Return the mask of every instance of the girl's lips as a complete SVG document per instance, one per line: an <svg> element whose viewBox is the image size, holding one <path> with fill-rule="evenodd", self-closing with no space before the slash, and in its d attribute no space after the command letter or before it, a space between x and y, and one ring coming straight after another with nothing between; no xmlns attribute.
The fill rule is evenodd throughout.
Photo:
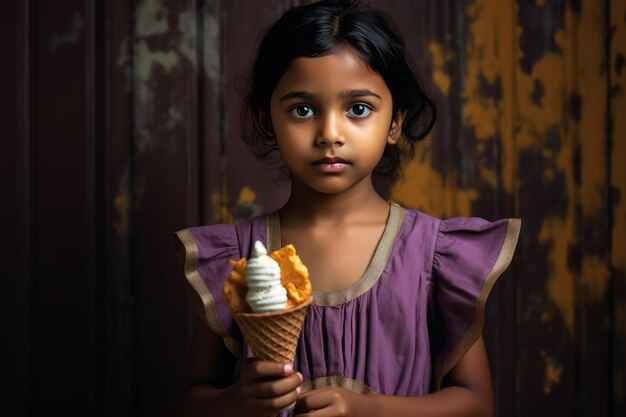
<svg viewBox="0 0 626 417"><path fill-rule="evenodd" d="M337 157L326 157L316 161L312 164L316 169L323 173L339 173L348 167L350 164L349 162L341 158Z"/></svg>

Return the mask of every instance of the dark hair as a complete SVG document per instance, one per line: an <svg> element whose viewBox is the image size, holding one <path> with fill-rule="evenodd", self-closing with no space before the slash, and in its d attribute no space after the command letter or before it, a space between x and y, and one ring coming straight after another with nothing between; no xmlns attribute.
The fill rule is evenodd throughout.
<svg viewBox="0 0 626 417"><path fill-rule="evenodd" d="M250 78L248 90L241 113L244 139L255 155L271 165L281 166L280 154L271 136L272 130L269 118L271 97L280 79L291 62L298 57L316 57L335 53L343 48L347 48L358 55L370 68L384 79L393 99L393 114L395 118L398 111L407 111L401 131L403 138L395 145L386 147L381 159L374 171L374 177L382 177L385 182L393 181L398 177L402 164L414 157L414 142L424 138L433 126L436 116L435 108L422 90L415 74L407 62L404 44L401 38L392 28L391 22L386 15L357 1L325 0L311 4L289 9L271 26L262 39Z"/></svg>

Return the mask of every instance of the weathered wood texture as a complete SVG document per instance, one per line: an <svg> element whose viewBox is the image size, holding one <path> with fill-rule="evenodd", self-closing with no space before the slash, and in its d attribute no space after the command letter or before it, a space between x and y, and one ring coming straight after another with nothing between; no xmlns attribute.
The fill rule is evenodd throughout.
<svg viewBox="0 0 626 417"><path fill-rule="evenodd" d="M0 17L0 43L4 60L0 68L1 117L0 183L4 198L0 208L3 275L1 305L3 409L13 416L66 415L75 416L168 416L180 414L190 336L195 322L175 260L172 232L189 225L239 220L280 207L288 194L288 183L274 184L270 173L251 156L240 139L239 106L260 32L286 8L306 1L198 0L10 1L4 3ZM522 233L514 262L496 286L489 301L485 333L494 377L498 416L626 416L626 163L626 2L622 0L492 0L370 1L388 13L404 36L412 61L438 108L439 118L433 133L418 146L415 160L406 168L406 179L392 186L390 199L437 216L522 217Z"/></svg>

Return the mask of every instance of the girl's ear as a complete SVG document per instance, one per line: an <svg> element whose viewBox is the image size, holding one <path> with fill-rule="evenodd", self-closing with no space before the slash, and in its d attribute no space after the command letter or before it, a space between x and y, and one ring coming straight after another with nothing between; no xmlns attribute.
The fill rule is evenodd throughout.
<svg viewBox="0 0 626 417"><path fill-rule="evenodd" d="M395 145L398 141L402 135L402 129L403 123L407 113L407 110L399 110L395 114L391 124L387 141L387 145Z"/></svg>

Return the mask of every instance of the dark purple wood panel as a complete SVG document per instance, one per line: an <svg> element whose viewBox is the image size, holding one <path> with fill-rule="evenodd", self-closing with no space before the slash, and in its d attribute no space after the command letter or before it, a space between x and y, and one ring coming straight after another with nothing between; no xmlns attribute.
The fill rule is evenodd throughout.
<svg viewBox="0 0 626 417"><path fill-rule="evenodd" d="M199 27L204 36L199 37L199 52L198 65L199 93L198 126L200 138L199 143L200 169L198 177L200 184L199 210L200 210L200 224L211 224L223 221L223 212L228 206L228 202L225 197L226 187L225 166L226 162L225 135L225 111L224 104L226 96L224 74L224 43L223 34L224 6L222 1L216 0L206 0L201 3Z"/></svg>
<svg viewBox="0 0 626 417"><path fill-rule="evenodd" d="M561 236L551 236L542 242L540 238L546 218L562 219L564 223L569 215L568 204L567 187L569 178L561 172L556 180L546 184L543 177L543 172L552 168L554 162L545 158L536 148L527 148L518 152L519 203L519 213L524 222L516 255L518 268L517 273L518 341L520 345L518 361L518 412L519 416L551 414L549 410L558 410L561 415L575 415L577 405L574 399L577 394L577 356L572 344L576 329L573 321L574 291L566 287L561 290L561 303L557 305L547 292L547 279L556 275L553 269L560 259L549 259L546 254L556 249L555 245L566 239L565 233L571 232L572 223L564 224ZM565 5L563 1L550 1L544 9L533 3L521 3L516 14L517 24L522 28L518 42L524 54L519 60L519 78L532 73L534 66L548 53L560 53L559 48L554 43L555 33L564 29ZM572 139L557 126L544 132L536 131L532 137L533 143L547 143L552 146L551 151L558 152ZM565 77L559 76L554 87L562 94L566 91ZM523 131L522 123L530 123L522 118L526 116L522 110L516 121L516 130ZM565 115L559 114L559 124L566 125L567 121ZM553 69L557 74L565 70L565 66L557 66ZM523 106L524 98L518 95L519 106ZM561 276L566 282L572 277ZM576 164L573 159L567 164ZM554 111L548 107L543 111ZM544 314L550 315L546 321Z"/></svg>
<svg viewBox="0 0 626 417"><path fill-rule="evenodd" d="M497 56L499 49L509 48L505 40L490 32L488 40L480 39L480 27L492 25L496 29L500 20L507 17L499 8L493 7L493 13L483 13L475 3L469 1L450 2L446 7L440 7L431 15L447 18L446 24L437 25L433 41L443 43L447 73L452 79L450 90L446 97L449 104L442 109L440 120L446 133L438 135L437 141L450 143L447 148L440 146L440 154L448 155L449 161L447 165L440 168L443 175L459 172L459 185L462 190L473 190L477 193L471 204L471 215L491 220L502 218L520 217L513 204L514 195L503 186L502 182L512 182L514 178L504 178L509 171L504 170L503 144L509 141L513 133L503 121L507 110L502 91L513 86L504 86L503 73L509 68L500 64L492 72L496 75L490 80L491 70L480 65L479 53L484 53L483 60L487 60ZM516 299L515 294L515 261L503 274L491 291L485 311L484 338L488 352L494 386L495 412L498 416L515 416L517 343L511 323L515 322ZM495 107L495 119L490 121L494 126L493 132L486 134L481 131L481 123L467 118L465 107L470 100L484 108ZM477 85L478 89L470 90L467 85ZM464 215L464 213L450 213L450 215Z"/></svg>
<svg viewBox="0 0 626 417"><path fill-rule="evenodd" d="M610 247L611 253L610 266L611 276L610 287L610 313L611 341L610 362L612 370L611 375L611 397L610 409L613 417L626 415L626 215L626 165L624 161L626 150L625 132L626 128L626 70L626 2L619 0L612 0L607 3L609 10L608 23L610 36L608 44L609 56L607 60L610 95L609 100L608 134L610 175L609 214L611 225Z"/></svg>
<svg viewBox="0 0 626 417"><path fill-rule="evenodd" d="M573 163L581 167L575 179L580 191L580 255L578 259L581 277L579 284L579 294L577 320L578 339L574 341L578 356L578 370L576 392L577 403L576 407L579 415L609 415L611 406L611 377L612 371L610 333L610 293L608 289L610 278L610 218L609 214L610 167L608 101L609 91L607 91L609 51L606 47L606 35L609 12L605 4L589 1L582 4L579 11L572 5L568 6L576 12L577 19L572 34L577 60L571 64L575 69L573 90L581 96L581 112L570 112L570 122L574 128L580 151Z"/></svg>
<svg viewBox="0 0 626 417"><path fill-rule="evenodd" d="M610 417L620 417L626 413L626 385L625 381L626 369L626 268L624 268L623 254L614 252L612 260L614 266L612 279L611 292L611 341L610 362L612 370L610 375L611 395L611 399L609 406L612 413ZM626 190L626 175L622 175L619 182L614 185L619 185L621 190ZM626 212L622 209L620 213L622 219L626 219ZM622 111L626 109L625 104L620 105ZM620 233L616 231L616 236Z"/></svg>
<svg viewBox="0 0 626 417"><path fill-rule="evenodd" d="M104 13L106 20L104 28L103 62L104 73L102 103L103 107L105 144L99 157L104 163L103 194L103 232L104 246L102 254L104 278L96 298L103 301L99 333L101 342L99 360L102 369L100 375L101 397L98 406L102 415L137 415L137 395L138 391L136 337L136 305L131 246L133 235L133 212L134 202L132 188L135 176L133 162L131 110L130 101L132 91L131 76L133 67L130 55L132 50L131 37L131 11L129 2L120 0L106 2Z"/></svg>
<svg viewBox="0 0 626 417"><path fill-rule="evenodd" d="M32 22L38 28L34 44L37 69L33 76L36 87L34 109L30 123L35 127L33 145L34 206L36 213L34 219L32 303L31 331L32 409L34 415L49 413L51 409L70 415L92 415L95 392L95 377L92 365L94 358L93 342L94 314L93 286L95 277L94 264L94 185L91 181L94 177L93 154L94 138L87 120L93 97L87 87L92 75L86 65L89 22L84 2L67 0L56 2L38 2Z"/></svg>
<svg viewBox="0 0 626 417"><path fill-rule="evenodd" d="M234 0L222 3L224 24L223 36L224 48L224 81L226 93L224 107L225 115L223 129L225 152L228 157L225 173L225 198L229 212L237 217L239 196L244 187L248 187L256 196L255 203L261 211L266 212L280 207L286 199L288 191L287 184L274 182L268 169L252 156L241 139L240 114L243 87L246 85L248 74L255 57L256 46L260 40L260 32L265 29L289 6L286 2L277 0L260 2L253 4L246 0Z"/></svg>
<svg viewBox="0 0 626 417"><path fill-rule="evenodd" d="M131 251L133 257L132 274L136 306L135 346L137 381L136 403L138 415L169 416L179 413L185 381L189 330L187 292L174 256L174 231L198 221L197 204L198 185L197 118L196 31L196 3L192 1L137 2L134 12L132 57L133 155L134 179L131 187L133 204Z"/></svg>
<svg viewBox="0 0 626 417"><path fill-rule="evenodd" d="M30 133L28 116L30 105L30 50L28 46L30 24L28 2L16 1L6 2L0 15L0 50L3 54L3 63L0 67L0 96L4 98L0 103L1 149L0 154L0 191L3 197L0 207L0 260L4 266L0 286L3 298L0 309L0 331L3 335L3 345L1 350L0 367L3 371L1 387L5 401L4 412L16 416L27 416L30 412L30 309L31 305L30 294L31 271L30 264L30 229L29 154Z"/></svg>

